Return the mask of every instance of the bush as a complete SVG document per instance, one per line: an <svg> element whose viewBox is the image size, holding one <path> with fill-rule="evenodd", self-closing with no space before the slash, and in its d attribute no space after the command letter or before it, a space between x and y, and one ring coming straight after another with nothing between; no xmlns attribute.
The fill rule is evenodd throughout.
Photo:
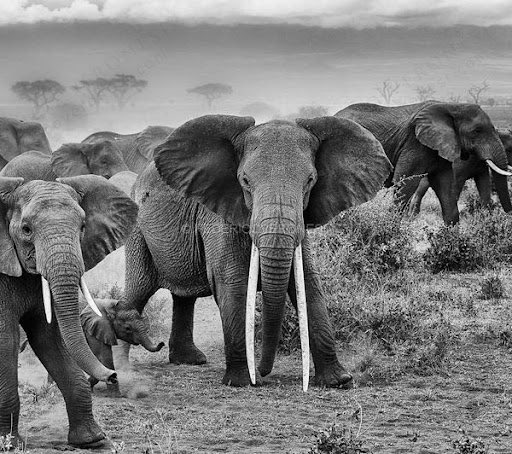
<svg viewBox="0 0 512 454"><path fill-rule="evenodd" d="M314 244L312 249L320 266L322 276L324 270L330 274L329 269L336 268L337 278L344 276L376 274L396 271L411 264L416 255L414 250L408 221L404 220L401 213L388 201L388 191L385 191L370 202L342 213L329 224L312 235Z"/></svg>
<svg viewBox="0 0 512 454"><path fill-rule="evenodd" d="M481 439L473 439L466 434L464 430L460 430L461 436L456 440L452 441L452 447L455 449L454 454L488 454L488 449L485 444Z"/></svg>
<svg viewBox="0 0 512 454"><path fill-rule="evenodd" d="M444 226L434 232L427 232L427 236L430 246L425 253L423 258L427 266L434 274L444 270L449 271L471 271L479 267L484 265L484 258L475 238L457 226Z"/></svg>
<svg viewBox="0 0 512 454"><path fill-rule="evenodd" d="M493 273L485 277L481 285L480 296L483 299L498 299L503 298L505 294L504 289L504 285L498 273Z"/></svg>
<svg viewBox="0 0 512 454"><path fill-rule="evenodd" d="M358 436L359 434L354 435L353 431L347 428L338 428L336 424L334 424L327 429L320 431L315 435L316 439L313 446L308 452L308 454L356 454L371 453L370 449L364 447L364 443Z"/></svg>

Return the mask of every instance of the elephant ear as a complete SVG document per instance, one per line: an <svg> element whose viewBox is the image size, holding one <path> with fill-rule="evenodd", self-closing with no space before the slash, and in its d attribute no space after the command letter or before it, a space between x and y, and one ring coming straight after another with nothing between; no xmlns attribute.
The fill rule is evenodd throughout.
<svg viewBox="0 0 512 454"><path fill-rule="evenodd" d="M379 141L367 130L351 120L334 117L320 117L312 119L296 119L297 124L305 129L318 138L320 144L316 152L315 163L317 171L317 181L311 191L308 205L304 213L305 224L309 227L315 227L326 223L343 210L365 202L374 197L377 192L383 187L383 183L392 171L392 167Z"/></svg>
<svg viewBox="0 0 512 454"><path fill-rule="evenodd" d="M170 187L186 196L192 197L234 225L247 225L250 215L245 203L242 190L237 177L237 172L239 163L235 143L241 134L254 125L254 118L225 115L207 115L189 121L178 128L161 144L155 148L154 158L159 174Z"/></svg>
<svg viewBox="0 0 512 454"><path fill-rule="evenodd" d="M454 122L449 110L449 106L440 103L428 106L423 109L416 115L415 122L415 134L420 143L427 147L437 151L439 156L453 163L458 157L465 160L470 156L466 153L462 152L460 142L454 126Z"/></svg>
<svg viewBox="0 0 512 454"><path fill-rule="evenodd" d="M23 178L0 177L0 273L14 277L20 277L22 274L22 268L16 252L15 246L9 233L7 214L11 193L18 187L23 184Z"/></svg>
<svg viewBox="0 0 512 454"><path fill-rule="evenodd" d="M71 177L81 175L86 175L91 173L88 167L88 163L86 155L82 152L83 144L73 143L69 143L63 145L51 154L51 164L53 172L59 177Z"/></svg>
<svg viewBox="0 0 512 454"><path fill-rule="evenodd" d="M20 121L16 120L12 120L8 118L0 118L0 156L7 162L11 160L15 157L20 154L18 147L18 143L17 132L15 126Z"/></svg>
<svg viewBox="0 0 512 454"><path fill-rule="evenodd" d="M112 185L105 178L95 175L84 175L79 177L57 178L58 182L71 186L78 194L80 198L80 204L86 215L85 230L81 245L83 258L86 270L91 269L113 251L122 246L127 238L131 233L135 225L138 212L138 208L135 202L121 190Z"/></svg>
<svg viewBox="0 0 512 454"><path fill-rule="evenodd" d="M136 136L135 142L136 148L143 157L149 161L153 159L153 155L155 147L162 143L174 130L174 128L163 126L149 126Z"/></svg>
<svg viewBox="0 0 512 454"><path fill-rule="evenodd" d="M94 312L88 305L82 311L80 314L80 320L83 331L88 336L93 337L103 343L103 344L112 346L117 344L117 339L113 328L109 320L104 313L102 317L101 317Z"/></svg>

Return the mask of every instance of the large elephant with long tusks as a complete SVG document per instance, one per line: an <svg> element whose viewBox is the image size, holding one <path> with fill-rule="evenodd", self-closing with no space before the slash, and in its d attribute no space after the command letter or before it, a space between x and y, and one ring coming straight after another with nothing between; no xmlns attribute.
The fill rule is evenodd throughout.
<svg viewBox="0 0 512 454"><path fill-rule="evenodd" d="M80 288L91 307L99 312L85 284L84 273L121 245L134 227L138 210L136 204L123 192L101 177L93 175L64 178L57 181L29 180L21 172L17 177L0 175L0 425L0 436L12 434L15 446L19 441L18 424L20 405L17 387L18 353L20 342L20 324L26 332L30 346L58 385L65 399L69 421L68 441L71 445L82 447L97 447L105 436L93 418L90 388L82 371L106 383L116 381L116 373L100 363L89 348L80 324L78 299ZM25 174L29 175L34 171L29 168Z"/></svg>
<svg viewBox="0 0 512 454"><path fill-rule="evenodd" d="M402 209L406 207L424 176L428 177L429 183L440 201L443 219L446 224L458 223L459 215L457 204L458 194L454 189L453 163L459 159L463 160L472 159L476 164L487 165L492 171L497 191L510 201L508 193L506 177L512 175L507 169L507 158L503 144L488 115L477 104L451 103L432 101L426 101L421 103L392 107L387 107L366 103L354 104L336 113L335 117L353 120L369 130L381 142L386 153L395 168L387 183L396 185L395 200Z"/></svg>
<svg viewBox="0 0 512 454"><path fill-rule="evenodd" d="M500 179L505 177L492 173L493 177L491 180L491 173L485 163L476 157L471 156L466 160L457 159L453 162L453 183L452 192L458 199L464 187L466 181L473 178L479 195L481 206L491 206L492 184L492 180L494 180L497 194L502 207L505 212L512 212L512 205L507 184L501 184ZM430 186L429 181L427 177L423 177L409 204L409 214L414 215L419 214L422 200ZM500 140L503 144L507 157L507 169L512 172L512 131L505 128L497 129Z"/></svg>
<svg viewBox="0 0 512 454"><path fill-rule="evenodd" d="M226 368L222 383L234 386L243 386L260 381L254 366L254 299L258 285L263 295L263 340L259 372L263 377L272 371L279 338L287 293L299 312L304 363L304 389L309 376L309 347L314 361L316 385L335 386L350 386L352 377L337 360L334 336L320 279L312 261L307 230L325 224L341 211L371 199L381 187L391 168L382 147L372 134L352 121L330 117L300 119L295 122L275 121L255 126L253 118L223 115L210 115L191 120L180 127L155 149L155 159L137 179L132 193L140 208L137 227L126 243L126 301L142 311L149 297L160 287L169 288L174 300L172 330L169 343L171 363L205 363L206 357L193 343L193 317L196 297L213 295L220 310L225 342Z"/></svg>

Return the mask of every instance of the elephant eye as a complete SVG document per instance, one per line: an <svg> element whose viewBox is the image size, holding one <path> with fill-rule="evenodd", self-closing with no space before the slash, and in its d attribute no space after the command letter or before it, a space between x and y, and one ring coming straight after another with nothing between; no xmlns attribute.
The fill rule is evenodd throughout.
<svg viewBox="0 0 512 454"><path fill-rule="evenodd" d="M242 178L242 183L244 187L248 189L249 187L250 189L250 183L248 178L245 174Z"/></svg>
<svg viewBox="0 0 512 454"><path fill-rule="evenodd" d="M26 224L24 224L21 229L24 234L27 235L31 235L32 233L32 231L30 227Z"/></svg>

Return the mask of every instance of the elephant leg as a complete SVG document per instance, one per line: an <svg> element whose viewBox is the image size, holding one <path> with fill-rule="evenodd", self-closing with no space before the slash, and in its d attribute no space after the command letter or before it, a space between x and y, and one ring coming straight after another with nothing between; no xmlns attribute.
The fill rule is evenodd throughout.
<svg viewBox="0 0 512 454"><path fill-rule="evenodd" d="M453 225L459 222L459 214L457 204L458 197L457 190L454 185L453 172L450 164L448 163L442 166L437 172L429 174L429 181L431 186L439 200L441 205L443 219L446 225Z"/></svg>
<svg viewBox="0 0 512 454"><path fill-rule="evenodd" d="M92 401L90 387L83 372L70 355L63 343L55 320L51 325L46 323L44 316L41 312L36 315L22 320L23 326L26 332L31 346L35 353L54 380L62 393L65 400L69 423L68 443L76 447L89 448L101 446L105 437L103 432L94 419L92 411Z"/></svg>
<svg viewBox="0 0 512 454"><path fill-rule="evenodd" d="M424 196L428 190L430 186L428 179L428 177L423 177L420 182L408 205L408 212L410 216L415 216L419 214L421 207L421 203Z"/></svg>
<svg viewBox="0 0 512 454"><path fill-rule="evenodd" d="M4 436L9 434L15 438L11 439L14 446L22 445L23 441L20 437L18 431L18 427L20 404L18 390L18 355L20 342L19 325L17 320L13 317L6 318L6 314L2 314L2 319L0 319L0 414L0 436Z"/></svg>
<svg viewBox="0 0 512 454"><path fill-rule="evenodd" d="M352 377L339 362L336 353L334 333L327 309L326 302L326 297L323 291L320 277L313 264L307 235L302 243L303 253L303 262L305 281L310 348L313 357L315 372L314 384L318 386L339 387L347 389L353 386ZM297 309L296 286L294 276L291 272L288 294L293 305Z"/></svg>
<svg viewBox="0 0 512 454"><path fill-rule="evenodd" d="M113 356L112 351L112 347L95 338L92 336L86 335L87 341L93 353L104 366L111 370L115 370ZM107 390L110 397L121 397L119 387L119 383L107 383ZM89 376L88 380L92 391L92 389L99 382L95 377Z"/></svg>
<svg viewBox="0 0 512 454"><path fill-rule="evenodd" d="M206 363L206 356L194 345L193 336L194 312L196 297L184 297L172 294L173 300L173 311L172 328L169 341L169 363L198 365Z"/></svg>
<svg viewBox="0 0 512 454"><path fill-rule="evenodd" d="M487 207L491 205L491 179L489 171L486 168L484 172L475 175L474 179L477 190L479 194L481 204L483 207Z"/></svg>
<svg viewBox="0 0 512 454"><path fill-rule="evenodd" d="M127 342L120 339L118 339L118 344L113 346L112 349L114 360L116 366L116 370L130 370L129 355L131 345Z"/></svg>

